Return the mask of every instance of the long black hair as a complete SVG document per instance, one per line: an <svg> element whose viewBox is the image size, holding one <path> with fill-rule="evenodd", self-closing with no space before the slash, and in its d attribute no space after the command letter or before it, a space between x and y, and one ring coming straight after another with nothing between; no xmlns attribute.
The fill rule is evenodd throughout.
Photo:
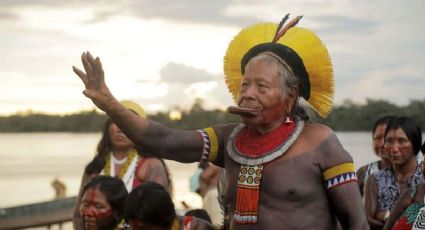
<svg viewBox="0 0 425 230"><path fill-rule="evenodd" d="M414 120L410 118L405 116L400 116L402 117L395 117L390 119L387 125L386 131L385 132L385 136L387 136L388 132L392 130L394 130L400 128L404 131L407 137L412 144L413 150L415 155L417 155L421 149L422 145L422 132L420 127Z"/></svg>
<svg viewBox="0 0 425 230"><path fill-rule="evenodd" d="M157 183L152 181L148 181L143 183L131 191L128 197L125 210L125 218L127 221L133 219L139 220L146 223L153 225L162 227L165 229L170 229L176 217L175 207L170 195L165 189L165 188Z"/></svg>
<svg viewBox="0 0 425 230"><path fill-rule="evenodd" d="M95 174L99 174L104 167L106 163L106 158L111 150L112 148L112 144L109 133L109 127L112 123L112 119L107 119L107 120L103 126L102 131L102 136L97 146L97 149L95 157L93 158L91 162L89 162L85 169L85 174L90 175Z"/></svg>
<svg viewBox="0 0 425 230"><path fill-rule="evenodd" d="M126 200L128 196L128 193L124 184L122 180L114 177L100 175L93 178L84 186L83 190L83 194L89 189L94 188L98 188L105 196L107 201L111 207L114 212L115 217L111 225L115 226L123 219L125 208Z"/></svg>
<svg viewBox="0 0 425 230"><path fill-rule="evenodd" d="M378 126L383 125L387 125L389 121L390 120L396 118L396 116L392 115L387 115L389 116L384 116L377 119L374 124L372 131L372 135L374 135Z"/></svg>

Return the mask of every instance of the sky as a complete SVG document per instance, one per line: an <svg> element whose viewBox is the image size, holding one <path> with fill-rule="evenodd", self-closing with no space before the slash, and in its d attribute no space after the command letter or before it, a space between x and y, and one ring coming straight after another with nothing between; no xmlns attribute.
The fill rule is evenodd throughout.
<svg viewBox="0 0 425 230"><path fill-rule="evenodd" d="M236 0L150 0L90 0L0 0L0 115L7 115L27 111L61 114L75 113L81 110L91 110L95 106L82 93L84 86L72 70L73 65L82 68L80 57L85 50L102 59L107 84L116 98L133 100L143 105L149 114L163 111L189 109L196 98L202 99L206 109L223 108L234 104L224 82L223 59L228 43L244 27L260 22L279 22L287 12L292 16L305 15L298 26L313 29L327 46L334 67L335 87L334 104L341 104L348 100L358 103L365 103L367 99L385 100L398 105L406 105L412 100L424 100L425 76L425 0Z"/></svg>

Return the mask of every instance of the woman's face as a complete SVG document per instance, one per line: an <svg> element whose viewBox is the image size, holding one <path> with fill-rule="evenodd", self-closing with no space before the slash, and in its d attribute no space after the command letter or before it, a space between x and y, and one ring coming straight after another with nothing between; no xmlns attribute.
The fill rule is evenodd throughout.
<svg viewBox="0 0 425 230"><path fill-rule="evenodd" d="M396 165L402 165L409 162L410 160L415 159L415 155L413 151L413 147L405 132L400 128L396 128L398 129L389 130L385 138L385 142L384 147L386 152L388 152L392 163Z"/></svg>
<svg viewBox="0 0 425 230"><path fill-rule="evenodd" d="M114 149L129 148L134 147L134 145L132 141L121 131L115 123L111 123L111 124L108 129L110 137L110 139Z"/></svg>
<svg viewBox="0 0 425 230"><path fill-rule="evenodd" d="M84 227L85 230L111 229L112 222L114 224L115 218L114 213L105 196L103 192L102 192L97 188L91 188L86 191L83 196L82 201L80 208L80 212L83 219Z"/></svg>
<svg viewBox="0 0 425 230"><path fill-rule="evenodd" d="M381 124L377 126L374 133L373 132L373 137L372 146L375 153L378 156L382 159L389 159L389 155L387 153L384 148L385 136L385 130L387 125L385 124Z"/></svg>

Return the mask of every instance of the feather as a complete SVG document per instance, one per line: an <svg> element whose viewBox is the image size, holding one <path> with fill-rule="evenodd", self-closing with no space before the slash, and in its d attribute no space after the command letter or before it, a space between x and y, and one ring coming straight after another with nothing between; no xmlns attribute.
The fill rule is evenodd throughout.
<svg viewBox="0 0 425 230"><path fill-rule="evenodd" d="M285 23L289 18L289 14L290 16L289 12L288 14L286 14L284 18L281 21L278 26L276 30L275 35L272 41L273 43L277 41L280 37L276 36L280 33L279 32Z"/></svg>
<svg viewBox="0 0 425 230"><path fill-rule="evenodd" d="M304 28L294 27L303 16L298 16L286 25L279 34L283 33L276 42L289 47L295 51L302 60L309 77L310 87L310 96L307 101L312 107L321 117L326 118L332 109L334 90L333 70L331 61L326 47L314 32ZM225 81L230 92L235 102L237 102L242 76L241 65L241 61L244 55L253 47L259 44L271 42L277 31L278 25L274 23L260 23L247 27L239 32L230 43L224 57L224 67Z"/></svg>

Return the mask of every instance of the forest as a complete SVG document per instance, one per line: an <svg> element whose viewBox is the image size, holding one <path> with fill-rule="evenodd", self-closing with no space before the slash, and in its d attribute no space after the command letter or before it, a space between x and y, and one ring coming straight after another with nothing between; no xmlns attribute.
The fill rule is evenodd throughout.
<svg viewBox="0 0 425 230"><path fill-rule="evenodd" d="M425 100L415 100L404 106L398 106L387 101L383 100L373 100L369 99L365 104L356 104L348 100L340 105L334 106L333 110L329 116L325 119L318 119L317 121L327 125L336 131L370 131L375 120L379 117L385 115L391 115L408 116L414 119L425 131ZM49 115L38 113L29 112L6 116L0 116L0 132L4 133L19 132L99 132L107 118L106 114L93 111L82 111L74 114L64 115ZM175 120L170 119L169 112L162 112L155 114L149 114L149 118L170 127L187 130L204 128L215 124L232 123L239 122L239 117L220 110L205 110L202 105L202 100L197 100L188 111L181 111L181 119Z"/></svg>

